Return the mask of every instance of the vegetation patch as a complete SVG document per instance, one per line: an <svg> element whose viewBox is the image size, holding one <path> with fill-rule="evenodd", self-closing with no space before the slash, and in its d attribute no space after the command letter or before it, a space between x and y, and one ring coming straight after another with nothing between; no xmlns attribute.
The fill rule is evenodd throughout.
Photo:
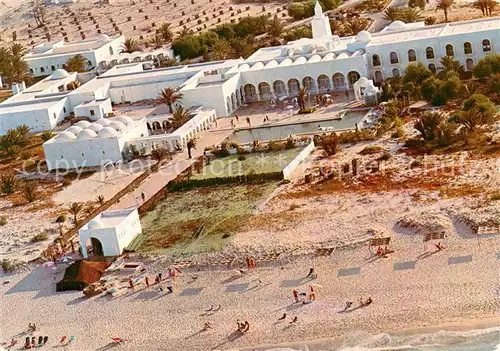
<svg viewBox="0 0 500 351"><path fill-rule="evenodd" d="M31 238L30 242L34 243L43 241L48 240L48 234L44 233L40 233Z"/></svg>

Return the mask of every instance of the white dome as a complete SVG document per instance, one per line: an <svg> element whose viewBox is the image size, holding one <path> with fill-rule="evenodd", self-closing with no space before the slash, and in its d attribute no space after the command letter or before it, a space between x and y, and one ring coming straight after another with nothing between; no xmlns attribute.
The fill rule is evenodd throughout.
<svg viewBox="0 0 500 351"><path fill-rule="evenodd" d="M97 137L97 133L94 131L90 129L83 129L77 136L78 139L90 139L95 138Z"/></svg>
<svg viewBox="0 0 500 351"><path fill-rule="evenodd" d="M294 65L298 64L302 64L306 63L307 59L304 57L302 56L298 58L293 62Z"/></svg>
<svg viewBox="0 0 500 351"><path fill-rule="evenodd" d="M103 227L104 226L103 223L99 217L96 217L88 223L88 229L98 229Z"/></svg>
<svg viewBox="0 0 500 351"><path fill-rule="evenodd" d="M105 127L101 129L98 134L98 137L102 138L113 137L117 135L118 133L116 130L111 127Z"/></svg>
<svg viewBox="0 0 500 351"><path fill-rule="evenodd" d="M327 61L336 59L335 58L335 57L334 53L329 53L325 55L322 59L322 61Z"/></svg>
<svg viewBox="0 0 500 351"><path fill-rule="evenodd" d="M73 125L83 128L87 128L91 123L85 120L82 120L80 121Z"/></svg>
<svg viewBox="0 0 500 351"><path fill-rule="evenodd" d="M278 66L278 62L276 60L272 60L268 62L265 66L265 68L273 68Z"/></svg>
<svg viewBox="0 0 500 351"><path fill-rule="evenodd" d="M312 56L308 61L308 63L313 63L322 61L321 60L321 56L320 56L316 54Z"/></svg>
<svg viewBox="0 0 500 351"><path fill-rule="evenodd" d="M93 123L91 124L86 128L92 130L97 133L98 132L104 127L100 124L96 123Z"/></svg>
<svg viewBox="0 0 500 351"><path fill-rule="evenodd" d="M126 128L125 124L119 121L112 121L114 122L110 123L109 127L111 127L118 131L123 130Z"/></svg>
<svg viewBox="0 0 500 351"><path fill-rule="evenodd" d="M103 126L107 126L111 124L111 121L109 119L102 118L98 119L95 123L97 123Z"/></svg>
<svg viewBox="0 0 500 351"><path fill-rule="evenodd" d="M115 120L120 122L126 125L127 126L133 123L133 119L127 116L118 116L120 117L116 117Z"/></svg>
<svg viewBox="0 0 500 351"><path fill-rule="evenodd" d="M367 42L371 41L371 34L367 31L360 31L357 36L356 39L357 42Z"/></svg>
<svg viewBox="0 0 500 351"><path fill-rule="evenodd" d="M283 60L279 65L280 66L287 66L292 64L292 60L289 58L287 58Z"/></svg>
<svg viewBox="0 0 500 351"><path fill-rule="evenodd" d="M251 70L258 70L263 68L264 66L265 65L261 62L258 62L254 64L251 68Z"/></svg>
<svg viewBox="0 0 500 351"><path fill-rule="evenodd" d="M388 28L392 30L403 29L406 27L405 23L399 20L398 20L391 23Z"/></svg>
<svg viewBox="0 0 500 351"><path fill-rule="evenodd" d="M246 71L251 67L247 64L244 64L240 66L239 69L241 72Z"/></svg>
<svg viewBox="0 0 500 351"><path fill-rule="evenodd" d="M70 132L76 135L80 132L81 132L83 128L82 128L78 126L74 125L66 129L66 132Z"/></svg>
<svg viewBox="0 0 500 351"><path fill-rule="evenodd" d="M62 131L56 138L56 140L61 141L65 141L74 140L76 139L76 135L71 132L66 131Z"/></svg>
<svg viewBox="0 0 500 351"><path fill-rule="evenodd" d="M66 70L62 69L58 69L54 71L51 76L51 80L55 80L65 78L69 76L69 74Z"/></svg>

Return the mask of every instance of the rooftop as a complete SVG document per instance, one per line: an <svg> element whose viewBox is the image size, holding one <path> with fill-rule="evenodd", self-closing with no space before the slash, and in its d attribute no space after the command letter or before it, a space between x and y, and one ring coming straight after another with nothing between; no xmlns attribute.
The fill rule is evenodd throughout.
<svg viewBox="0 0 500 351"><path fill-rule="evenodd" d="M114 228L122 222L131 214L137 210L134 208L130 208L128 209L102 212L93 219L85 226L81 230L92 230L101 229Z"/></svg>

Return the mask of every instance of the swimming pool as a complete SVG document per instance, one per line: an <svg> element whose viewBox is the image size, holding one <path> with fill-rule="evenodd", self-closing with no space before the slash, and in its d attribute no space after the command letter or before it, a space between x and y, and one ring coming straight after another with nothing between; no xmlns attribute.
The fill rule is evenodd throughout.
<svg viewBox="0 0 500 351"><path fill-rule="evenodd" d="M285 139L290 135L307 134L329 132L340 130L355 129L355 124L359 123L362 120L369 110L365 110L347 111L347 112L342 119L333 119L319 120L308 122L300 122L288 124L283 124L271 126L265 126L248 129L244 129L236 131L229 138L229 140L237 142L241 144L250 143L256 140L263 141ZM328 131L320 131L319 126L324 127L330 127Z"/></svg>

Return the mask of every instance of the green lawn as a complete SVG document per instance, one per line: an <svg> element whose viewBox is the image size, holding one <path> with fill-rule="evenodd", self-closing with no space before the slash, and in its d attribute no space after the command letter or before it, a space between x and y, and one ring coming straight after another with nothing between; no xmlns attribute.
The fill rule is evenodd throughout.
<svg viewBox="0 0 500 351"><path fill-rule="evenodd" d="M244 154L245 159L241 161L237 158L241 155L233 155L213 160L201 170L200 174L195 174L190 178L195 179L202 179L233 176L243 175L247 175L252 173L256 174L276 172L282 171L302 150L302 148L293 148L276 151Z"/></svg>
<svg viewBox="0 0 500 351"><path fill-rule="evenodd" d="M186 253L208 252L221 249L231 238L222 238L225 234L233 235L250 218L254 211L261 202L267 198L276 187L277 182L270 182L262 184L212 187L214 188L202 188L190 191L177 193L168 193L167 198L141 218L143 234L138 236L128 247L138 252L177 254Z"/></svg>

